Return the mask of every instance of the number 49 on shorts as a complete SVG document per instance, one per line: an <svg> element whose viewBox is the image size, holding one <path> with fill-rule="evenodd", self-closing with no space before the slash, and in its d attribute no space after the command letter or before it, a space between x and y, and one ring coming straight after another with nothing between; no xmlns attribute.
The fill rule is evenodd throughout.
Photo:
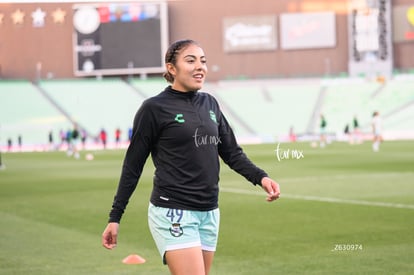
<svg viewBox="0 0 414 275"><path fill-rule="evenodd" d="M181 220L183 216L183 210L181 209L169 209L167 212L166 217L170 219L171 223L179 223Z"/></svg>

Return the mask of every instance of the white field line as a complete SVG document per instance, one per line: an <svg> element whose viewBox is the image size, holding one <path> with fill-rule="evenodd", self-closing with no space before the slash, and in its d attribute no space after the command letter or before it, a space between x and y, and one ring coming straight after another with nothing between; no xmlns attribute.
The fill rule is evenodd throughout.
<svg viewBox="0 0 414 275"><path fill-rule="evenodd" d="M339 174L335 175L317 176L302 177L294 178L285 178L287 179L279 178L278 181L281 182L302 182L311 181L332 180L347 180L355 178L367 178L371 179L374 178L378 178L382 179L386 177L400 177L401 175L412 176L414 175L414 173L412 172L393 172L389 173L374 173L352 174Z"/></svg>
<svg viewBox="0 0 414 275"><path fill-rule="evenodd" d="M314 196L298 195L288 194L282 193L281 198L282 199L284 198L293 199L322 202L335 203L349 204L360 205L371 206L382 207L395 208L410 209L414 209L414 205L410 204L389 203L385 202L366 201L362 200L355 200L335 198ZM259 192L233 188L223 188L223 187L219 189L223 192L241 194L254 195L265 196L264 192Z"/></svg>

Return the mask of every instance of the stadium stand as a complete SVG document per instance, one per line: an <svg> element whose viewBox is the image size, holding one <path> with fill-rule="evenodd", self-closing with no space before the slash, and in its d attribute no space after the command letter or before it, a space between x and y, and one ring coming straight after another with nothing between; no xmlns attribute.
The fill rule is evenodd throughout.
<svg viewBox="0 0 414 275"><path fill-rule="evenodd" d="M376 106L378 110L382 110L384 119L384 128L389 130L393 135L388 137L409 136L414 134L414 81L396 80L389 84L382 95L378 99L378 106Z"/></svg>
<svg viewBox="0 0 414 275"><path fill-rule="evenodd" d="M365 127L370 123L371 115L373 111L372 106L374 99L371 95L376 93L381 88L381 84L374 82L367 82L356 79L356 80L337 81L329 82L324 84L327 88L320 113L324 114L328 122L327 131L337 134L341 134L347 124L352 128L352 121L355 115L363 129ZM316 127L314 131L318 131Z"/></svg>
<svg viewBox="0 0 414 275"><path fill-rule="evenodd" d="M239 128L235 126L235 133L243 139L243 135L255 135L260 137L262 141L273 141L276 139L280 140L287 136L291 127L298 133L305 133L320 90L319 82L305 80L303 81L245 81L220 83L218 90L215 93L219 101L223 102L242 120L254 131L242 132Z"/></svg>
<svg viewBox="0 0 414 275"><path fill-rule="evenodd" d="M352 125L352 118L356 115L360 123L361 130L365 132L371 132L371 127L372 113L376 110L380 112L384 122L384 128L386 131L391 129L405 131L408 129L414 129L414 122L409 125L408 118L413 111L414 91L414 82L411 80L400 80L396 79L381 83L373 81L369 82L358 79L352 81L340 82L331 82L326 85L327 91L321 112L325 114L328 120L328 129L338 134L342 132L346 124Z"/></svg>
<svg viewBox="0 0 414 275"><path fill-rule="evenodd" d="M38 92L36 88L31 82L25 81L0 81L0 139L2 146L6 143L8 139L12 139L13 145L16 145L18 136L22 136L22 145L45 144L48 142L48 134L50 130L68 127L70 124L66 117Z"/></svg>
<svg viewBox="0 0 414 275"><path fill-rule="evenodd" d="M119 127L124 134L124 140L128 138L125 135L132 124L133 117L144 98L133 90L129 85L120 79L115 78L113 79L107 79L97 80L93 79L73 80L42 81L40 85L47 94L53 101L57 105L68 113L71 121L78 123L80 127L85 129L92 137L97 136L102 128L106 130L108 134L108 140L114 139L114 135L115 129Z"/></svg>
<svg viewBox="0 0 414 275"><path fill-rule="evenodd" d="M394 81L386 84L382 92L375 97L374 100L375 105L371 108L381 111L385 117L392 115L394 113L398 113L402 109L404 109L406 104L414 100L414 82L400 81Z"/></svg>
<svg viewBox="0 0 414 275"><path fill-rule="evenodd" d="M412 101L409 107L406 108L386 119L384 124L384 128L391 130L396 130L402 132L410 131L414 131L414 101Z"/></svg>

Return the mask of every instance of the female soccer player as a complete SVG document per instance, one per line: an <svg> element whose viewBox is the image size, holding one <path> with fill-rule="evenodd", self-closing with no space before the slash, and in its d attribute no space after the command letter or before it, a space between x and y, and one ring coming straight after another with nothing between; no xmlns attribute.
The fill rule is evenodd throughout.
<svg viewBox="0 0 414 275"><path fill-rule="evenodd" d="M199 92L203 85L207 72L206 58L202 48L193 40L180 40L170 46L165 56L166 72L163 77L172 84L155 97L147 99L138 110L133 123L133 135L124 160L118 187L109 216L109 222L102 235L102 245L110 250L116 246L119 224L130 197L135 190L147 157L151 154L155 169L153 188L148 210L148 221L151 233L163 260L172 274L204 275L209 273L216 248L220 217L218 206L219 156L230 167L255 185L261 186L267 194L267 201L271 202L279 198L280 192L279 185L262 170L254 165L248 158L237 143L234 135L216 100L207 93Z"/></svg>

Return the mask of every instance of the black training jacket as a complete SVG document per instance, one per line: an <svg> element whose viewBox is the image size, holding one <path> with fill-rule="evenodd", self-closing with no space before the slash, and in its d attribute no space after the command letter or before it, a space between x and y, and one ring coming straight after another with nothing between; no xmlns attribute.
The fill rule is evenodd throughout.
<svg viewBox="0 0 414 275"><path fill-rule="evenodd" d="M219 156L230 167L255 185L260 185L261 179L267 175L264 171L254 165L247 157L237 143L233 132L221 111L217 102L214 97L207 93L199 92L181 92L174 90L169 86L161 93L144 101L135 117L133 125L133 135L125 156L117 192L115 196L109 220L111 222L119 222L131 195L136 187L146 160L151 155L155 168L155 173L153 181L153 189L150 201L156 206L179 209L206 211L218 208Z"/></svg>

